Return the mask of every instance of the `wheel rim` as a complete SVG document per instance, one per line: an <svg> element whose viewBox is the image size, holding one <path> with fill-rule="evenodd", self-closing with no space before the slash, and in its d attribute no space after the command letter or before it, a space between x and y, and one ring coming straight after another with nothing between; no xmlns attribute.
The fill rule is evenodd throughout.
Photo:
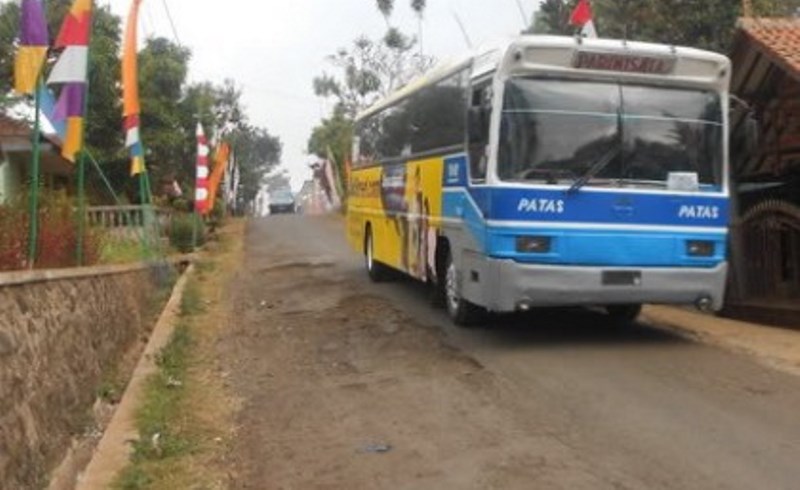
<svg viewBox="0 0 800 490"><path fill-rule="evenodd" d="M459 299L456 287L456 269L454 263L451 261L448 265L446 273L446 279L445 286L447 306L451 314L457 311L459 302Z"/></svg>
<svg viewBox="0 0 800 490"><path fill-rule="evenodd" d="M366 257L366 266L368 271L372 271L374 262L373 255L373 251L371 234L367 236Z"/></svg>

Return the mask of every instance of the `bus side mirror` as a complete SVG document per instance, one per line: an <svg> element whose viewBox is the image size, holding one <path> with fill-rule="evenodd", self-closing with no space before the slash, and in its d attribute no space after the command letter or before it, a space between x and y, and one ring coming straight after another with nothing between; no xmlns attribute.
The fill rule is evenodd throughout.
<svg viewBox="0 0 800 490"><path fill-rule="evenodd" d="M759 123L754 116L752 112L749 112L745 119L745 142L748 153L752 154L757 152L759 148L761 128Z"/></svg>

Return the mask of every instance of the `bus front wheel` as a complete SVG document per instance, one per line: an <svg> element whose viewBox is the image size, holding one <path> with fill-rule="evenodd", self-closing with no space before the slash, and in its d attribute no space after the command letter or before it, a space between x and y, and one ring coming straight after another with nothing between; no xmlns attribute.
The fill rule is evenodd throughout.
<svg viewBox="0 0 800 490"><path fill-rule="evenodd" d="M375 260L374 255L374 242L371 230L371 228L367 227L364 249L365 259L365 268L370 279L374 282L381 282L387 279L389 272L385 265Z"/></svg>
<svg viewBox="0 0 800 490"><path fill-rule="evenodd" d="M444 286L444 293L447 312L452 321L457 325L462 326L471 326L478 322L483 316L483 309L460 296L457 279L458 272L450 252L448 252L446 262Z"/></svg>

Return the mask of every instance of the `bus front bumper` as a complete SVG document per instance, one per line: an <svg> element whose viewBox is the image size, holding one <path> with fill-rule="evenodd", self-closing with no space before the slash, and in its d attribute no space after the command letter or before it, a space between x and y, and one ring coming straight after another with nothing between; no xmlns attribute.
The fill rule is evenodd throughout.
<svg viewBox="0 0 800 490"><path fill-rule="evenodd" d="M564 306L650 303L654 304L703 305L716 311L723 307L728 265L724 262L713 268L662 268L553 266L537 264L525 264L509 260L489 259L489 283L483 284L489 309L500 312L517 310L538 306Z"/></svg>

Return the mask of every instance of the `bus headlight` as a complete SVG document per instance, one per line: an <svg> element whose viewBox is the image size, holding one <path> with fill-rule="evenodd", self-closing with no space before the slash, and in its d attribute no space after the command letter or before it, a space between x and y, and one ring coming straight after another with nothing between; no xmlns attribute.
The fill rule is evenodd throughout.
<svg viewBox="0 0 800 490"><path fill-rule="evenodd" d="M520 253L550 253L552 241L550 237L542 236L521 236L516 238L516 250Z"/></svg>
<svg viewBox="0 0 800 490"><path fill-rule="evenodd" d="M710 257L714 255L715 250L715 246L714 242L708 241L695 240L687 241L687 253L689 256L702 257Z"/></svg>

